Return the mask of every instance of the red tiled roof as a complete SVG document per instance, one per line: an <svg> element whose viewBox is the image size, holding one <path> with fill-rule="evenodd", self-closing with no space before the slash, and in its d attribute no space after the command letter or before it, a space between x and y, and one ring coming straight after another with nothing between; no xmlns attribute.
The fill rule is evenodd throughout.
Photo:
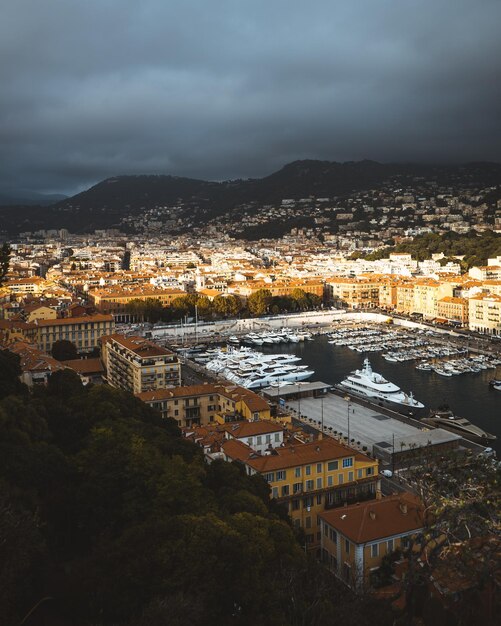
<svg viewBox="0 0 501 626"><path fill-rule="evenodd" d="M402 493L380 499L323 512L319 515L328 525L355 543L361 544L396 535L415 531L423 527L423 505L417 497L408 493Z"/></svg>

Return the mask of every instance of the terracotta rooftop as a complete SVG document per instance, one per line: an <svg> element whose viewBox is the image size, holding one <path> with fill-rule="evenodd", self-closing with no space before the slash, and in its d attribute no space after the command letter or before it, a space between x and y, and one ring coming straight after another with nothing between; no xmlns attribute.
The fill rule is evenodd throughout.
<svg viewBox="0 0 501 626"><path fill-rule="evenodd" d="M70 368L79 374L87 374L100 373L104 372L104 368L102 363L99 358L90 358L88 359L77 359L64 361L64 365L69 368Z"/></svg>
<svg viewBox="0 0 501 626"><path fill-rule="evenodd" d="M104 322L113 321L113 315L109 314L96 314L80 317L76 317L64 318L49 320L36 320L35 324L39 326L47 326L62 325L60 326L83 323L100 322Z"/></svg>
<svg viewBox="0 0 501 626"><path fill-rule="evenodd" d="M114 341L125 348L133 352L140 357L170 356L174 354L172 351L162 347L140 336L127 336L119 334L113 334L102 338L104 342Z"/></svg>
<svg viewBox="0 0 501 626"><path fill-rule="evenodd" d="M237 440L230 439L223 444L225 454L234 460L239 460L249 465L259 472L266 472L319 462L351 457L355 457L357 461L370 464L375 462L367 456L342 445L329 438L312 442L286 446L275 449L276 454L259 456L250 447Z"/></svg>
<svg viewBox="0 0 501 626"><path fill-rule="evenodd" d="M335 509L321 513L320 516L325 522L354 543L361 544L403 533L407 533L423 528L423 506L418 498L412 494L405 493L389 496L379 500L373 500L366 502Z"/></svg>

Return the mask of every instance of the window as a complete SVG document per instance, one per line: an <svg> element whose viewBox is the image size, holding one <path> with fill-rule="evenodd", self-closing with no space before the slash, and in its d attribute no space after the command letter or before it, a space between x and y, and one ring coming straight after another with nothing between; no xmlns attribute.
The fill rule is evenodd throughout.
<svg viewBox="0 0 501 626"><path fill-rule="evenodd" d="M252 436L251 438L248 438L247 440L247 444L250 446L252 446L253 440Z"/></svg>
<svg viewBox="0 0 501 626"><path fill-rule="evenodd" d="M261 445L262 441L262 436L257 436L257 445Z"/></svg>
<svg viewBox="0 0 501 626"><path fill-rule="evenodd" d="M286 471L282 470L283 471L277 471L276 476L276 481L285 480L286 476Z"/></svg>
<svg viewBox="0 0 501 626"><path fill-rule="evenodd" d="M292 500L292 510L295 511L299 510L300 508L300 501L299 499L296 499Z"/></svg>
<svg viewBox="0 0 501 626"><path fill-rule="evenodd" d="M282 497L288 496L289 494L289 485L283 485L281 489L281 493Z"/></svg>
<svg viewBox="0 0 501 626"><path fill-rule="evenodd" d="M333 486L333 476L328 476L328 481L327 485L330 487L331 486Z"/></svg>
<svg viewBox="0 0 501 626"><path fill-rule="evenodd" d="M328 463L328 471L333 471L338 469L338 461L332 461Z"/></svg>
<svg viewBox="0 0 501 626"><path fill-rule="evenodd" d="M373 544L371 547L371 556L374 558L378 556L379 554L379 544Z"/></svg>
<svg viewBox="0 0 501 626"><path fill-rule="evenodd" d="M357 472L357 479L361 479L363 476L363 471L362 469L358 469Z"/></svg>
<svg viewBox="0 0 501 626"><path fill-rule="evenodd" d="M314 481L312 480L307 480L306 483L305 487L306 491L309 491L314 489Z"/></svg>
<svg viewBox="0 0 501 626"><path fill-rule="evenodd" d="M273 487L272 490L272 498L278 498L278 489L277 487Z"/></svg>
<svg viewBox="0 0 501 626"><path fill-rule="evenodd" d="M311 519L311 516L307 516L305 519L305 526L308 530L309 529L312 527Z"/></svg>
<svg viewBox="0 0 501 626"><path fill-rule="evenodd" d="M294 525L296 528L300 528L301 524L301 520L299 519L295 519L294 521Z"/></svg>
<svg viewBox="0 0 501 626"><path fill-rule="evenodd" d="M337 543L337 533L334 529L330 528L329 531L329 536L330 540L334 543Z"/></svg>
<svg viewBox="0 0 501 626"><path fill-rule="evenodd" d="M300 493L302 490L302 483L294 483L293 486L293 493Z"/></svg>
<svg viewBox="0 0 501 626"><path fill-rule="evenodd" d="M307 465L309 466L306 466L306 475L311 475L311 466Z"/></svg>
<svg viewBox="0 0 501 626"><path fill-rule="evenodd" d="M269 482L273 482L275 480L275 476L273 472L271 473L269 473L265 474L265 480L267 480Z"/></svg>
<svg viewBox="0 0 501 626"><path fill-rule="evenodd" d="M298 467L296 468L295 469L295 476L296 478L301 477L301 469L302 468Z"/></svg>
<svg viewBox="0 0 501 626"><path fill-rule="evenodd" d="M387 543L387 552L389 553L394 551L394 541L393 539L389 539Z"/></svg>
<svg viewBox="0 0 501 626"><path fill-rule="evenodd" d="M271 443L271 435L266 435L266 442L267 444Z"/></svg>
<svg viewBox="0 0 501 626"><path fill-rule="evenodd" d="M373 475L374 471L374 468L372 467L368 467L366 470L366 475L368 476Z"/></svg>
<svg viewBox="0 0 501 626"><path fill-rule="evenodd" d="M316 479L316 487L317 489L321 489L322 487L322 478L320 477Z"/></svg>
<svg viewBox="0 0 501 626"><path fill-rule="evenodd" d="M350 553L350 541L345 539L345 551L348 556Z"/></svg>
<svg viewBox="0 0 501 626"><path fill-rule="evenodd" d="M321 522L320 516L318 514L317 516L317 526L320 526Z"/></svg>
<svg viewBox="0 0 501 626"><path fill-rule="evenodd" d="M309 497L305 497L303 501L303 507L307 509L312 507L313 503L313 498Z"/></svg>
<svg viewBox="0 0 501 626"><path fill-rule="evenodd" d="M403 537L401 541L403 549L408 549L410 545L410 541L409 537Z"/></svg>
<svg viewBox="0 0 501 626"><path fill-rule="evenodd" d="M316 469L317 473L321 473L322 471L322 463L317 463Z"/></svg>
<svg viewBox="0 0 501 626"><path fill-rule="evenodd" d="M318 494L316 498L317 505L321 505L322 503L322 495L320 494Z"/></svg>
<svg viewBox="0 0 501 626"><path fill-rule="evenodd" d="M329 529L327 525L327 524L324 523L323 526L323 531L325 536L328 537L329 533Z"/></svg>
<svg viewBox="0 0 501 626"><path fill-rule="evenodd" d="M280 435L279 433L275 433L274 437L274 441L277 442L281 441L280 440Z"/></svg>
<svg viewBox="0 0 501 626"><path fill-rule="evenodd" d="M338 477L338 484L340 484L340 485L344 483L344 478L343 474L339 474Z"/></svg>
<svg viewBox="0 0 501 626"><path fill-rule="evenodd" d="M345 468L352 467L353 465L353 458L351 457L349 458L343 459L342 465L344 469Z"/></svg>
<svg viewBox="0 0 501 626"><path fill-rule="evenodd" d="M351 470L348 474L348 480L349 482L353 482L354 478L354 472L352 471Z"/></svg>

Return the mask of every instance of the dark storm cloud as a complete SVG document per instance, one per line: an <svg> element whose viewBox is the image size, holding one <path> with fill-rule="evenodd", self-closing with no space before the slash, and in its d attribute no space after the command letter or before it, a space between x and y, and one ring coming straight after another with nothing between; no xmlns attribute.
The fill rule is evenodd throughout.
<svg viewBox="0 0 501 626"><path fill-rule="evenodd" d="M3 7L0 24L0 187L72 192L106 177L122 173L166 173L219 179L263 175L296 158L455 161L500 159L501 114L500 104L501 4L498 0L318 0L308 3L291 0L85 0L17 0Z"/></svg>

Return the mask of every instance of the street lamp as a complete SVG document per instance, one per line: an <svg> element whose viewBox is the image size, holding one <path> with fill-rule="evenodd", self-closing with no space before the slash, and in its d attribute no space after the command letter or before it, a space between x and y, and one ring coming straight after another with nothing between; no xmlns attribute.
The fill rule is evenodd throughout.
<svg viewBox="0 0 501 626"><path fill-rule="evenodd" d="M347 402L347 425L348 445L350 441L350 416L351 400L350 396L345 396L344 398Z"/></svg>
<svg viewBox="0 0 501 626"><path fill-rule="evenodd" d="M321 428L322 434L324 431L324 405L324 397L322 394L321 399Z"/></svg>

